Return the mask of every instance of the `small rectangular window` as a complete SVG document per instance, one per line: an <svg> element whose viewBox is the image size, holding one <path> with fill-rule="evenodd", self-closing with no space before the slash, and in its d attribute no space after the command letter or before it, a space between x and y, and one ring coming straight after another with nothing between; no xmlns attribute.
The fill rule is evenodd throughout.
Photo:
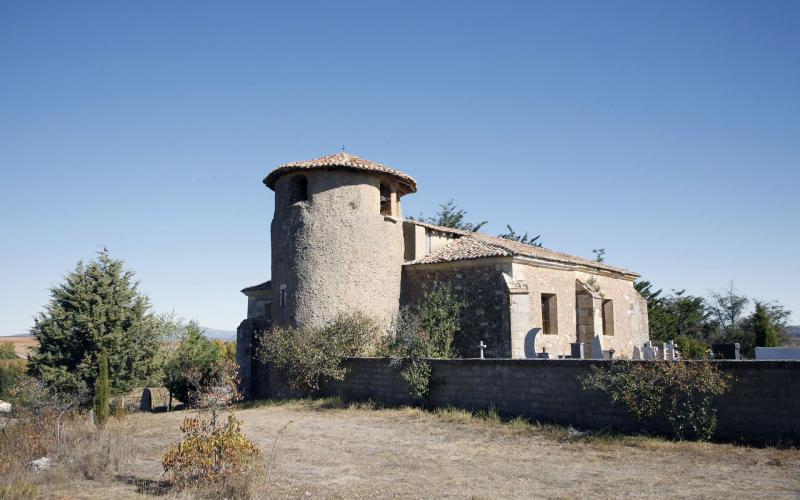
<svg viewBox="0 0 800 500"><path fill-rule="evenodd" d="M602 317L603 335L614 335L614 321L613 304L613 300L607 299L602 301Z"/></svg>
<svg viewBox="0 0 800 500"><path fill-rule="evenodd" d="M286 303L286 291L285 289L281 289L280 292L280 306L281 308L285 307Z"/></svg>
<svg viewBox="0 0 800 500"><path fill-rule="evenodd" d="M394 214L392 208L392 191L391 187L385 184L381 183L379 188L380 198L380 211L381 215L388 216L393 216Z"/></svg>
<svg viewBox="0 0 800 500"><path fill-rule="evenodd" d="M302 201L308 201L308 179L303 175L296 174L295 176L290 179L289 194L289 203L292 204Z"/></svg>
<svg viewBox="0 0 800 500"><path fill-rule="evenodd" d="M554 335L558 334L557 311L557 298L555 294L548 294L542 293L541 296L542 324L542 330L545 335Z"/></svg>

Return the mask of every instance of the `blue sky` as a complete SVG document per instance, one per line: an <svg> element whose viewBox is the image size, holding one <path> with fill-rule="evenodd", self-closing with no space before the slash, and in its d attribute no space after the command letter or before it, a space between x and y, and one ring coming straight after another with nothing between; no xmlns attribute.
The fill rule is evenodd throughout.
<svg viewBox="0 0 800 500"><path fill-rule="evenodd" d="M276 164L333 153L345 145L349 152L396 167L416 177L421 190L403 199L405 215L433 214L438 204L452 198L475 219L489 219L488 232L498 234L508 222L517 230L541 234L545 246L587 257L596 247L607 247L607 262L635 270L663 289L684 288L695 295L723 289L733 280L739 291L762 300L777 300L795 311L794 322L800 322L799 214L800 210L800 2L671 1L667 2L251 2L4 2L0 7L0 335L24 332L48 298L48 288L103 245L133 268L157 311L171 311L214 328L234 329L247 311L240 289L269 277L269 227L274 199L260 181Z"/></svg>

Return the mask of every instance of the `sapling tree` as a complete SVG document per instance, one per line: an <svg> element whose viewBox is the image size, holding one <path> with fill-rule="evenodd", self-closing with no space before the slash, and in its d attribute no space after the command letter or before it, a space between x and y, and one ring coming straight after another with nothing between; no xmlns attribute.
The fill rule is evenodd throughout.
<svg viewBox="0 0 800 500"><path fill-rule="evenodd" d="M100 355L98 375L95 383L94 406L95 421L98 427L104 427L109 417L110 391L108 353L104 351Z"/></svg>

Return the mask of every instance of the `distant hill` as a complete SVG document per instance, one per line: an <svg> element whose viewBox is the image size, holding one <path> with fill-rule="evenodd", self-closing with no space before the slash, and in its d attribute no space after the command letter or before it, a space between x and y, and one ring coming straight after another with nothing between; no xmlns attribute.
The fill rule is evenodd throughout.
<svg viewBox="0 0 800 500"><path fill-rule="evenodd" d="M201 326L201 329L206 337L213 339L218 339L227 341L236 339L236 331L218 329ZM4 336L0 336L0 343L5 339L9 339L6 341L10 342L14 339L29 338L33 335L27 334L21 334Z"/></svg>
<svg viewBox="0 0 800 500"><path fill-rule="evenodd" d="M793 326L788 326L789 333L790 337L789 343L795 346L800 346L800 325Z"/></svg>
<svg viewBox="0 0 800 500"><path fill-rule="evenodd" d="M225 330L217 329L201 326L201 328L205 336L212 339L218 339L227 341L236 339L236 331Z"/></svg>

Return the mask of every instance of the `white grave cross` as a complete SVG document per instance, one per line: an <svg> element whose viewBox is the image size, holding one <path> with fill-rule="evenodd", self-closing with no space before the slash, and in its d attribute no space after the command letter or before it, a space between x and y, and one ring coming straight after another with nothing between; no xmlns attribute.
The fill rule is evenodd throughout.
<svg viewBox="0 0 800 500"><path fill-rule="evenodd" d="M480 359L484 359L484 350L487 346L482 341L479 342L478 346L480 350Z"/></svg>

